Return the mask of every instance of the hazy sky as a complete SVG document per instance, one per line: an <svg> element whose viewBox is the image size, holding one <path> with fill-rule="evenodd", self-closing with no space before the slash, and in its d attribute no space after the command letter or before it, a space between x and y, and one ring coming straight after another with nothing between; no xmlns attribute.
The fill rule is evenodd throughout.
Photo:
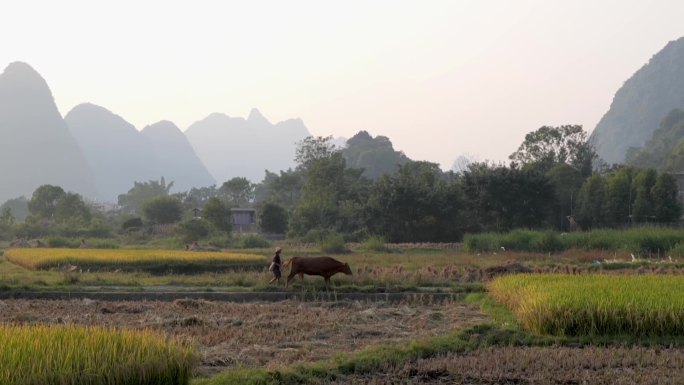
<svg viewBox="0 0 684 385"><path fill-rule="evenodd" d="M273 122L300 116L314 135L350 136L363 129L374 135L386 135L412 159L438 162L448 169L459 154L469 153L484 159L503 160L520 145L526 133L545 125L581 124L590 132L608 108L616 89L669 41L684 36L684 1L581 0L567 1L480 0L424 1L121 1L71 0L49 1L3 0L0 9L0 68L15 60L28 62L48 81L62 115L81 102L94 102L120 115L139 128L163 119L172 120L182 129L216 111L233 116L246 116L254 106Z"/></svg>

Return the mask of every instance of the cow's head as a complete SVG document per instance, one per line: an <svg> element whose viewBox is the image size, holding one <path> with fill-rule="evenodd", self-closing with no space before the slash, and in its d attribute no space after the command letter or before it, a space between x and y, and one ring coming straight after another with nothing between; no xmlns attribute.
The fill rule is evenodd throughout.
<svg viewBox="0 0 684 385"><path fill-rule="evenodd" d="M345 274L348 275L353 275L348 263L344 263L344 265L341 271Z"/></svg>

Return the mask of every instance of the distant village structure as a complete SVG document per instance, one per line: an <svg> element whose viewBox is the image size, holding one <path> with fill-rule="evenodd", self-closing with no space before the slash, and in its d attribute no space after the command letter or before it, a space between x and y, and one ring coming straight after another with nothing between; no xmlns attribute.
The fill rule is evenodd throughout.
<svg viewBox="0 0 684 385"><path fill-rule="evenodd" d="M252 233L257 231L256 222L256 209L250 208L231 208L231 212L233 228L233 231L239 233Z"/></svg>

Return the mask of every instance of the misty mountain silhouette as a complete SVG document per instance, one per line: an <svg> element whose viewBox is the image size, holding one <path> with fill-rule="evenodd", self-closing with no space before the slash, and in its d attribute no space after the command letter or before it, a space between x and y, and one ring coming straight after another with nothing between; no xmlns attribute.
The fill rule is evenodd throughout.
<svg viewBox="0 0 684 385"><path fill-rule="evenodd" d="M609 163L620 163L624 161L627 150L631 147L641 147L650 138L661 122L672 109L679 108L684 108L684 37L669 43L660 51L653 56L650 61L629 78L617 92L609 109L599 122L591 135L591 139L596 146L598 154Z"/></svg>
<svg viewBox="0 0 684 385"><path fill-rule="evenodd" d="M77 106L67 113L64 119L68 125L69 129L83 151L87 161L93 171L97 192L97 198L111 202L116 202L118 194L124 193L132 187L135 181L157 180L162 176L149 140L132 125L119 116L102 107L88 103L84 103Z"/></svg>
<svg viewBox="0 0 684 385"><path fill-rule="evenodd" d="M159 175L163 175L167 181L175 181L171 191L187 191L194 187L202 187L214 185L216 182L194 151L187 138L175 124L169 121L161 121L145 127L141 132L148 140L159 167Z"/></svg>
<svg viewBox="0 0 684 385"><path fill-rule="evenodd" d="M204 119L193 124L186 130L185 134L200 158L214 177L219 185L234 177L245 177L254 182L260 182L265 174L265 170L276 171L285 170L296 165L294 161L296 144L310 134L301 119L292 119L274 124L270 123L257 109L252 109L247 119L230 117L220 113L213 113Z"/></svg>
<svg viewBox="0 0 684 385"><path fill-rule="evenodd" d="M21 62L14 62L9 65L0 76L0 175L2 179L2 187L0 191L0 202L23 195L29 198L37 186L44 184L59 185L65 189L90 197L95 196L95 185L93 175L87 164L83 153L69 131L56 106L51 92L45 80L29 65Z"/></svg>

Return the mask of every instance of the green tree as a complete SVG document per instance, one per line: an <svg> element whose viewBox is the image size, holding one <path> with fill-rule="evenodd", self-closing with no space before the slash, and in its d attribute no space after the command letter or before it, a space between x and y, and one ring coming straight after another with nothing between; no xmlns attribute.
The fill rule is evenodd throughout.
<svg viewBox="0 0 684 385"><path fill-rule="evenodd" d="M636 174L633 178L631 187L633 200L632 221L638 223L647 221L655 216L653 209L654 207L654 201L651 192L657 181L657 172L653 169L643 169L636 173Z"/></svg>
<svg viewBox="0 0 684 385"><path fill-rule="evenodd" d="M118 195L118 203L122 208L123 213L131 214L133 213L142 214L141 210L144 202L157 197L168 196L173 183L172 181L167 185L163 176L159 181L151 180L147 182L134 182L134 186L125 194Z"/></svg>
<svg viewBox="0 0 684 385"><path fill-rule="evenodd" d="M28 206L30 213L37 218L52 219L55 213L57 202L66 194L62 188L58 186L48 185L42 185L35 190L30 201L29 201Z"/></svg>
<svg viewBox="0 0 684 385"><path fill-rule="evenodd" d="M367 226L371 233L381 235L391 242L424 242L455 241L461 239L463 232L463 197L459 186L454 179L444 175L436 164L425 162L413 162L400 166L395 175L384 174L372 187L367 205L368 215Z"/></svg>
<svg viewBox="0 0 684 385"><path fill-rule="evenodd" d="M301 197L291 216L290 229L294 235L303 235L313 229L325 229L332 230L342 233L347 233L359 230L363 226L364 220L363 203L367 196L367 180L361 177L362 170L347 169L345 160L338 151L325 158L321 158L309 163L304 173L305 179Z"/></svg>
<svg viewBox="0 0 684 385"><path fill-rule="evenodd" d="M629 168L621 168L607 175L606 180L607 185L606 190L605 206L606 222L615 225L625 223L630 220L631 210L631 196L632 170Z"/></svg>
<svg viewBox="0 0 684 385"><path fill-rule="evenodd" d="M180 223L177 228L176 231L182 238L184 242L188 243L198 241L208 236L211 232L211 224L207 221L203 219L199 219L191 218L193 219L188 219Z"/></svg>
<svg viewBox="0 0 684 385"><path fill-rule="evenodd" d="M657 178L656 183L650 192L654 202L654 210L655 220L658 222L673 222L679 219L681 215L682 208L678 200L678 187L676 179L672 175L665 173L661 173Z"/></svg>
<svg viewBox="0 0 684 385"><path fill-rule="evenodd" d="M285 171L280 171L280 174L272 173L267 170L263 182L255 186L255 200L257 203L264 202L269 202L277 204L290 211L298 202L300 198L304 180L303 172L300 170L289 170Z"/></svg>
<svg viewBox="0 0 684 385"><path fill-rule="evenodd" d="M142 205L143 214L148 221L157 224L169 224L180 220L182 213L182 207L181 203L177 198L169 196L159 196L145 201Z"/></svg>
<svg viewBox="0 0 684 385"><path fill-rule="evenodd" d="M597 156L594 148L587 139L587 135L581 125L566 125L557 127L544 126L535 131L528 133L518 150L509 156L510 159L524 165L538 167L543 173L549 170L554 166L560 164L567 164L573 166L585 177L589 176L592 171L592 165Z"/></svg>
<svg viewBox="0 0 684 385"><path fill-rule="evenodd" d="M605 178L598 174L594 174L586 180L582 186L578 195L576 214L577 220L583 228L589 229L604 226L606 222L606 204L607 184Z"/></svg>
<svg viewBox="0 0 684 385"><path fill-rule="evenodd" d="M0 239L8 240L8 239L12 238L12 228L15 223L15 219L9 207L4 207L0 216Z"/></svg>
<svg viewBox="0 0 684 385"><path fill-rule="evenodd" d="M578 193L585 179L578 170L572 166L565 164L558 164L550 169L546 174L555 192L555 201L554 216L551 220L551 223L558 223L558 229L563 231L568 229L567 217L574 214L573 210L574 202L577 198Z"/></svg>
<svg viewBox="0 0 684 385"><path fill-rule="evenodd" d="M219 199L215 197L211 197L207 202L203 208L201 214L202 218L211 224L216 230L227 233L230 233L232 229L231 212L229 208Z"/></svg>
<svg viewBox="0 0 684 385"><path fill-rule="evenodd" d="M298 169L306 169L313 163L319 160L329 158L334 154L341 151L332 143L332 136L322 137L320 136L316 137L310 136L297 143L295 159L294 159L298 164Z"/></svg>
<svg viewBox="0 0 684 385"><path fill-rule="evenodd" d="M274 203L267 203L260 209L259 221L259 225L262 231L267 233L284 234L287 232L288 224L288 214L286 209Z"/></svg>
<svg viewBox="0 0 684 385"><path fill-rule="evenodd" d="M225 201L229 206L236 207L246 207L254 198L254 185L247 179L243 177L235 177L223 183L219 190L220 195L224 197Z"/></svg>
<svg viewBox="0 0 684 385"><path fill-rule="evenodd" d="M516 228L536 228L548 226L556 203L554 190L547 176L532 168L520 168L514 163L509 167L484 163L477 163L471 165L462 178L463 191L465 195L467 211L466 216L467 230L472 232L483 231L506 231Z"/></svg>
<svg viewBox="0 0 684 385"><path fill-rule="evenodd" d="M67 192L58 200L55 206L54 215L55 222L64 223L68 222L73 223L79 223L85 225L89 223L92 217L92 214L90 209L83 200L81 196L78 194Z"/></svg>

